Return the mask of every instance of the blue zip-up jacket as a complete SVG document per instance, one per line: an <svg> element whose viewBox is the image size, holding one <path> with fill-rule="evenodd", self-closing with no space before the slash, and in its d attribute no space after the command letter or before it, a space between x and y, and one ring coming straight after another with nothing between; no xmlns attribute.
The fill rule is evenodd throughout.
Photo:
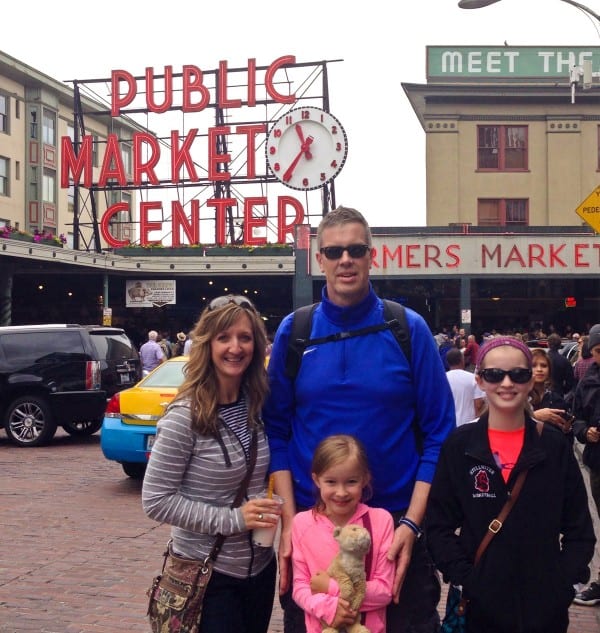
<svg viewBox="0 0 600 633"><path fill-rule="evenodd" d="M454 403L435 341L424 319L408 308L406 314L411 337L412 363L411 368L391 330L384 330L339 341L311 346L305 350L299 373L293 382L285 374L285 365L293 315L288 315L282 322L275 337L269 365L271 391L264 410L264 419L271 452L271 471L291 470L297 503L301 507L313 506L315 491L310 472L313 453L319 441L332 434L344 433L356 436L365 445L373 478L373 496L369 504L393 512L408 508L416 479L431 483L442 442L455 427ZM384 322L383 303L371 289L364 301L350 307L340 307L329 301L324 287L321 304L313 312L311 339L337 332L354 330ZM423 441L423 453L419 456L413 424L416 417Z"/></svg>

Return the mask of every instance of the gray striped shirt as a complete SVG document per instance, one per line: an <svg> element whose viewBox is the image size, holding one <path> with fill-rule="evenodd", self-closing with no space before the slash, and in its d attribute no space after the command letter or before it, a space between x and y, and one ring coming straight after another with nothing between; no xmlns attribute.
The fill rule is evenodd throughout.
<svg viewBox="0 0 600 633"><path fill-rule="evenodd" d="M220 444L212 437L200 435L192 431L189 406L184 402L176 402L168 408L166 414L158 423L156 440L153 446L142 489L142 503L145 513L154 520L170 524L174 552L188 558L203 559L208 555L218 532L227 537L214 567L216 571L238 578L256 575L266 567L274 554L273 549L254 546L251 541L251 531L246 529L241 510L229 508L248 469L244 449L239 439L220 418L220 435L231 462L228 467ZM258 432L258 448L256 464L246 494L251 496L264 490L269 458L269 450L262 424Z"/></svg>

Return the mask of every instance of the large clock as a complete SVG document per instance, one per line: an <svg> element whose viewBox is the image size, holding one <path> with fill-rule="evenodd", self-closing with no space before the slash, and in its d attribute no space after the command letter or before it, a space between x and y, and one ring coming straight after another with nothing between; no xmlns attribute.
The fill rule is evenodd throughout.
<svg viewBox="0 0 600 633"><path fill-rule="evenodd" d="M348 151L348 145L346 133L338 119L320 108L308 106L291 110L276 121L268 134L266 145L266 156L269 167L276 178L286 186L299 190L310 190L319 188L337 176L345 163Z"/></svg>

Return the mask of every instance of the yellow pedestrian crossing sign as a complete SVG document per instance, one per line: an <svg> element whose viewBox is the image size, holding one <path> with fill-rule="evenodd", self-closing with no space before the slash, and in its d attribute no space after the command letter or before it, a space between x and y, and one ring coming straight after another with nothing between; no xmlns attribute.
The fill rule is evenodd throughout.
<svg viewBox="0 0 600 633"><path fill-rule="evenodd" d="M576 213L598 233L600 233L600 186L599 186L589 194L587 198L576 208Z"/></svg>

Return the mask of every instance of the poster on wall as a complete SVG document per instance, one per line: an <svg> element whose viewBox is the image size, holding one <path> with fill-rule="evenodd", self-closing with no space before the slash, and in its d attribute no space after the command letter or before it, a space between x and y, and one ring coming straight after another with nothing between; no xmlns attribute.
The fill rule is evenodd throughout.
<svg viewBox="0 0 600 633"><path fill-rule="evenodd" d="M176 304L176 280L126 280L126 307L161 307L168 304Z"/></svg>

